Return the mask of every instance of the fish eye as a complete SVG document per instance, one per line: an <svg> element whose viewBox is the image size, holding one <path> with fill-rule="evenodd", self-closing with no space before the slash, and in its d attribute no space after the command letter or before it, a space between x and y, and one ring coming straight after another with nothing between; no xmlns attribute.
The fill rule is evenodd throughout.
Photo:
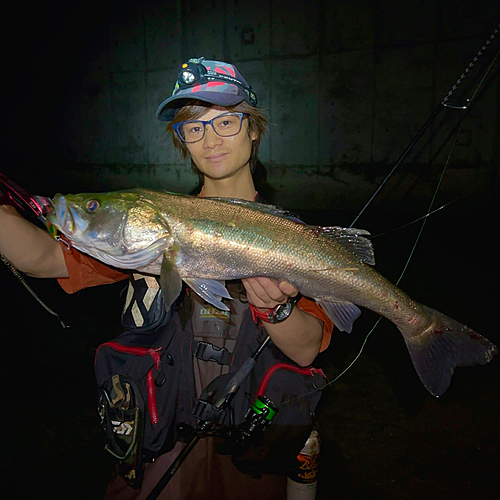
<svg viewBox="0 0 500 500"><path fill-rule="evenodd" d="M90 213L94 213L95 212L100 208L100 204L98 200L93 199L86 202L86 211Z"/></svg>

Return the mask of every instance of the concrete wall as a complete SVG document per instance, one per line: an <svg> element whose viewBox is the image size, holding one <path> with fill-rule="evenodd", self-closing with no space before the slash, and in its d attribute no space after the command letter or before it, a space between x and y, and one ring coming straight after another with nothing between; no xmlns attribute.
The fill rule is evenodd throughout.
<svg viewBox="0 0 500 500"><path fill-rule="evenodd" d="M286 0L138 1L124 0L92 2L77 6L67 3L44 4L25 13L16 8L17 36L6 35L11 57L8 108L13 119L7 146L7 170L15 179L33 183L50 195L53 190L98 190L145 186L188 192L196 186L197 178L173 150L162 123L153 118L157 105L171 93L179 64L191 56L233 61L255 90L272 123L262 145L260 155L268 185L262 188L276 203L299 209L357 209L367 200L500 22L498 2L436 0L408 1L378 0ZM454 131L465 111L444 108L377 199L379 206L411 206L426 209L456 137L449 168L441 188L443 203L465 192L477 194L476 200L492 199L498 192L500 105L498 60L480 88L457 136ZM458 106L473 95L500 45L500 32L450 98L450 103Z"/></svg>

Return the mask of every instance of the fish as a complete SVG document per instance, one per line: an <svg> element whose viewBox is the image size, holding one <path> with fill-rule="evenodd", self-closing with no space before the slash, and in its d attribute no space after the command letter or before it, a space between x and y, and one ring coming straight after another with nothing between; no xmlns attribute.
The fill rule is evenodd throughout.
<svg viewBox="0 0 500 500"><path fill-rule="evenodd" d="M367 231L353 228L311 226L280 207L236 199L199 197L149 189L136 188L104 193L58 194L52 199L53 209L47 217L47 229L54 235L61 233L71 246L110 266L158 276L166 306L170 307L181 292L183 281L209 303L222 310L229 309L222 299L230 297L224 281L256 276L288 281L296 287L303 296L313 299L321 306L339 330L350 332L363 307L369 309L395 323L403 337L416 371L425 388L435 397L439 397L448 389L455 367L489 363L497 352L497 347L490 341L470 328L435 310L412 299L375 269L374 250Z"/></svg>

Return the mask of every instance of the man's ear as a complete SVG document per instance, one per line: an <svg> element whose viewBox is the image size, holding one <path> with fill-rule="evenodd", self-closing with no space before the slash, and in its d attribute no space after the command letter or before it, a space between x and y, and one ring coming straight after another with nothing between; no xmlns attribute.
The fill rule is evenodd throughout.
<svg viewBox="0 0 500 500"><path fill-rule="evenodd" d="M250 137L252 141L254 141L258 139L258 132L254 130L253 131L249 131L249 137Z"/></svg>

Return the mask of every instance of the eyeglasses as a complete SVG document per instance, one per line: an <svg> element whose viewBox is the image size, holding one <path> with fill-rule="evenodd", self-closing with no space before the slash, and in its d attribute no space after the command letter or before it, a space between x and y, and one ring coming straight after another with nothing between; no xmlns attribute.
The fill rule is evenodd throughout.
<svg viewBox="0 0 500 500"><path fill-rule="evenodd" d="M173 125L175 131L181 140L185 143L194 143L203 139L207 125L210 124L217 135L224 137L228 137L236 135L240 132L243 118L249 116L248 113L236 112L227 112L207 121L199 120L191 120L178 123Z"/></svg>

